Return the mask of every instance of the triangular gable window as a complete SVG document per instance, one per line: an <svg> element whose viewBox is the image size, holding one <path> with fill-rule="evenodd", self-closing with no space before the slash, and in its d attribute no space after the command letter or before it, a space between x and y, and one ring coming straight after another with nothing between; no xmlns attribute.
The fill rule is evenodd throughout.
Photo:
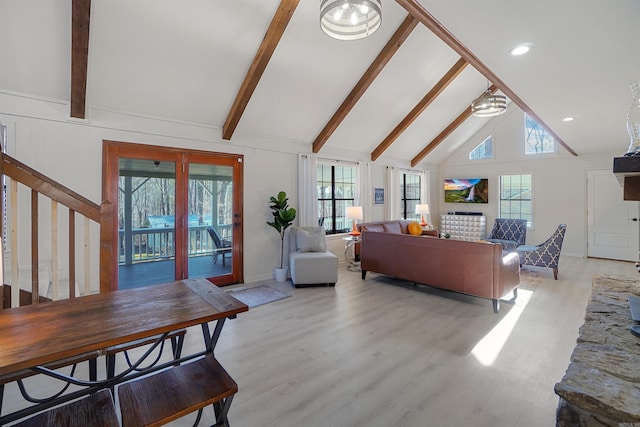
<svg viewBox="0 0 640 427"><path fill-rule="evenodd" d="M541 126L531 117L527 114L525 114L525 154L529 155L534 154L553 153L555 152L556 142L552 135L545 129Z"/></svg>
<svg viewBox="0 0 640 427"><path fill-rule="evenodd" d="M469 160L475 160L488 159L492 158L492 136L490 135L481 143L477 146L471 151L469 153Z"/></svg>

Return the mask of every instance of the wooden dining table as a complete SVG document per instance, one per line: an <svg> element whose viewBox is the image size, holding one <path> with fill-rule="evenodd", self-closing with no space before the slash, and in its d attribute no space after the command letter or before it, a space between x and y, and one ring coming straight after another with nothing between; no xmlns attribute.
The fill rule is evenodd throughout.
<svg viewBox="0 0 640 427"><path fill-rule="evenodd" d="M47 375L52 375L43 365L91 352L99 352L109 347L159 335L167 334L178 329L201 325L204 337L203 352L182 356L181 361L213 354L225 320L248 310L248 306L229 295L206 279L186 279L169 283L116 291L21 307L0 311L0 376L29 369ZM151 371L164 369L171 364L160 364L145 371L133 370L112 378L81 383L81 390L59 396L52 402L36 405L18 412L0 416L0 425L72 399L146 375ZM211 333L208 323L216 321L214 329Z"/></svg>

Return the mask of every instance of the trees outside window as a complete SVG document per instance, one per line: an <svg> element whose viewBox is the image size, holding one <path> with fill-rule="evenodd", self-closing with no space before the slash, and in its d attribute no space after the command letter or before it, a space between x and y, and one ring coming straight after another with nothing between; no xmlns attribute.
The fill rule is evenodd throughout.
<svg viewBox="0 0 640 427"><path fill-rule="evenodd" d="M327 234L345 233L351 229L351 220L346 219L346 207L354 206L357 183L357 170L355 166L339 164L340 163L318 163L317 168L317 182L318 216L320 222L324 227Z"/></svg>
<svg viewBox="0 0 640 427"><path fill-rule="evenodd" d="M556 149L556 142L552 135L549 133L532 118L527 114L525 114L525 154L530 155L535 154L554 153Z"/></svg>
<svg viewBox="0 0 640 427"><path fill-rule="evenodd" d="M400 210L401 208L400 217L404 219L415 219L415 206L420 203L421 185L420 175L408 173L400 173Z"/></svg>

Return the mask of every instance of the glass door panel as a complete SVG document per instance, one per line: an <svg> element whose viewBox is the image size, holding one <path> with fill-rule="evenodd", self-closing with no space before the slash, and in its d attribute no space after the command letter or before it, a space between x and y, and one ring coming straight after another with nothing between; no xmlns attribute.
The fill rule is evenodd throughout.
<svg viewBox="0 0 640 427"><path fill-rule="evenodd" d="M176 233L175 223L176 211L176 162L155 160L119 158L118 200L118 239L119 243L118 272L119 289L123 289L147 285L171 282L175 280L176 270L176 255L175 251Z"/></svg>
<svg viewBox="0 0 640 427"><path fill-rule="evenodd" d="M217 164L190 163L188 165L189 174L188 181L188 266L189 278L218 278L231 275L233 271L233 215L234 211L233 200L233 167Z"/></svg>

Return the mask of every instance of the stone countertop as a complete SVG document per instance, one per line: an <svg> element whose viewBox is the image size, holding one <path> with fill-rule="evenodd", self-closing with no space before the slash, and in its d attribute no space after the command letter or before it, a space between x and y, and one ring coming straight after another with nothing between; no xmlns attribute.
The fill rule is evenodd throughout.
<svg viewBox="0 0 640 427"><path fill-rule="evenodd" d="M630 295L640 296L640 281L626 277L602 275L594 277L592 295L586 310L585 321L580 330L576 346L571 357L571 362L562 380L555 385L555 392L560 398L557 426L618 426L624 423L640 423L640 338L633 336L629 331L629 327L632 323L628 299Z"/></svg>

